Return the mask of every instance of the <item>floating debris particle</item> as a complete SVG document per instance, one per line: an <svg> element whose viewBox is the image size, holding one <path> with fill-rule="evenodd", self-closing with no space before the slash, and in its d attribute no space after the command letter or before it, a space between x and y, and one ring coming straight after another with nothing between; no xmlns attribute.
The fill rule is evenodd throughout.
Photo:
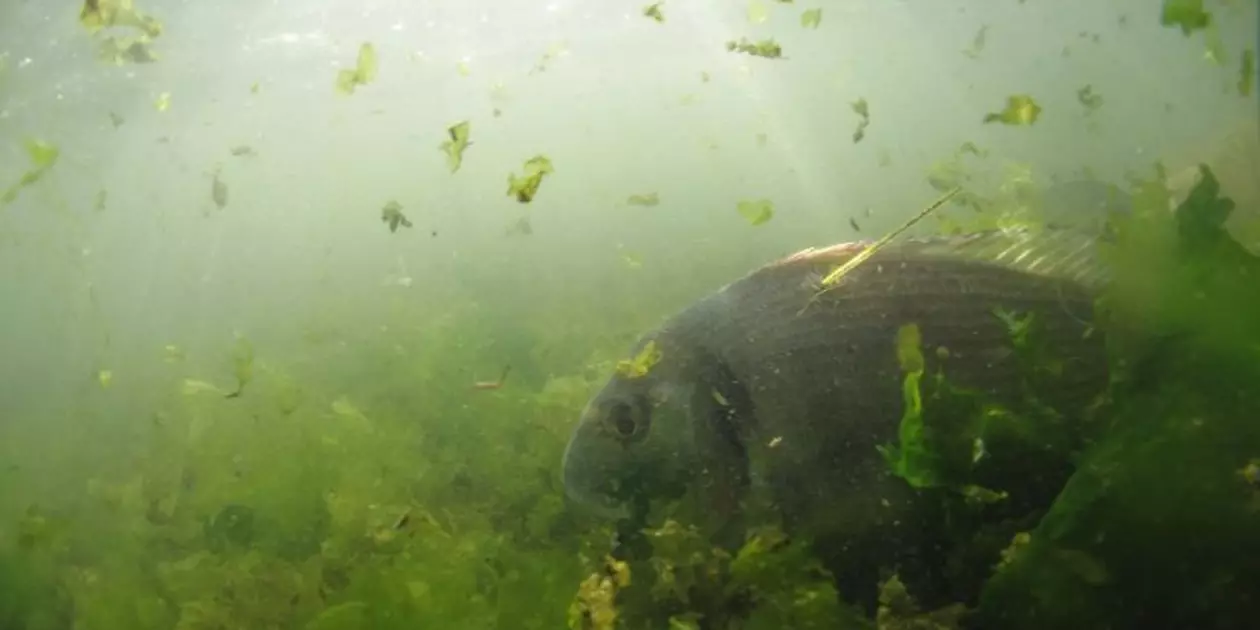
<svg viewBox="0 0 1260 630"><path fill-rule="evenodd" d="M216 168L212 174L211 198L217 209L221 210L225 208L229 199L229 190L227 185L220 177L220 169Z"/></svg>
<svg viewBox="0 0 1260 630"><path fill-rule="evenodd" d="M742 38L737 41L728 41L726 45L728 51L732 51L769 59L778 59L782 57L782 50L780 45L772 38L764 39L757 42L751 42L746 38Z"/></svg>
<svg viewBox="0 0 1260 630"><path fill-rule="evenodd" d="M509 173L508 180L509 187L506 195L514 196L519 203L530 203L536 195L544 177L555 171L551 162L545 155L538 155L525 162L523 175L519 177Z"/></svg>
<svg viewBox="0 0 1260 630"><path fill-rule="evenodd" d="M254 348L247 338L237 333L236 342L232 353L233 371L237 384L235 391L225 394L223 398L237 398L242 395L246 386L252 381L254 357Z"/></svg>
<svg viewBox="0 0 1260 630"><path fill-rule="evenodd" d="M154 107L159 112L165 112L169 109L171 102L171 94L168 92L163 92L154 100Z"/></svg>
<svg viewBox="0 0 1260 630"><path fill-rule="evenodd" d="M664 2L657 2L646 6L643 10L643 15L659 23L665 23L665 18L661 10Z"/></svg>
<svg viewBox="0 0 1260 630"><path fill-rule="evenodd" d="M531 68L530 74L545 72L550 66L553 61L568 54L568 50L567 43L562 41L551 44L532 69Z"/></svg>
<svg viewBox="0 0 1260 630"><path fill-rule="evenodd" d="M106 210L107 196L107 192L105 189L101 189L96 194L93 207L95 212L100 212Z"/></svg>
<svg viewBox="0 0 1260 630"><path fill-rule="evenodd" d="M855 218L849 217L849 223L850 227L856 232L860 232L861 230L859 225Z"/></svg>
<svg viewBox="0 0 1260 630"><path fill-rule="evenodd" d="M763 148L767 146L768 142L768 135L765 133L758 133L755 137L756 143L759 148Z"/></svg>
<svg viewBox="0 0 1260 630"><path fill-rule="evenodd" d="M205 393L210 393L219 396L225 396L228 392L213 384L202 380L192 379L186 379L182 382L181 389L181 393L186 396L190 396Z"/></svg>
<svg viewBox="0 0 1260 630"><path fill-rule="evenodd" d="M514 235L527 236L533 234L532 225L528 216L524 216L509 225L505 233L510 236Z"/></svg>
<svg viewBox="0 0 1260 630"><path fill-rule="evenodd" d="M773 203L767 199L759 199L761 200L740 201L737 205L737 210L752 226L759 226L771 220L774 215L774 210Z"/></svg>
<svg viewBox="0 0 1260 630"><path fill-rule="evenodd" d="M1163 0L1161 15L1161 25L1168 27L1177 26L1186 37L1195 31L1205 29L1212 23L1212 16L1204 8L1204 0Z"/></svg>
<svg viewBox="0 0 1260 630"><path fill-rule="evenodd" d="M506 381L508 375L511 369L511 365L505 365L498 379L493 381L475 381L472 386L473 389L480 390L496 390L502 388Z"/></svg>
<svg viewBox="0 0 1260 630"><path fill-rule="evenodd" d="M391 233L395 233L399 225L408 228L412 227L412 224L402 212L403 206L395 200L390 200L381 208L381 221L388 224Z"/></svg>
<svg viewBox="0 0 1260 630"><path fill-rule="evenodd" d="M8 187L0 198L0 205L7 205L15 200L22 189L38 182L55 165L59 158L60 152L56 146L41 140L31 139L24 143L26 151L31 162L31 167L21 176L17 182Z"/></svg>
<svg viewBox="0 0 1260 630"><path fill-rule="evenodd" d="M800 25L805 28L816 29L819 27L822 19L823 9L819 8L805 10L800 17Z"/></svg>
<svg viewBox="0 0 1260 630"><path fill-rule="evenodd" d="M254 157L258 155L254 148L248 145L239 145L230 149L230 155L238 157Z"/></svg>
<svg viewBox="0 0 1260 630"><path fill-rule="evenodd" d="M1007 104L1005 109L1000 112L987 114L982 121L987 124L996 122L1008 125L1019 126L1026 126L1034 124L1043 110L1029 95L1013 95L1007 97Z"/></svg>
<svg viewBox="0 0 1260 630"><path fill-rule="evenodd" d="M121 127L125 123L125 119L121 116L111 111L109 115L112 126L115 128Z"/></svg>
<svg viewBox="0 0 1260 630"><path fill-rule="evenodd" d="M159 37L164 30L161 22L135 8L133 0L85 0L80 13L79 22L92 35L104 29L114 27L138 29L149 37Z"/></svg>
<svg viewBox="0 0 1260 630"><path fill-rule="evenodd" d="M1086 109L1088 113L1092 113L1102 106L1103 102L1103 98L1094 92L1092 85L1087 85L1077 90L1077 99Z"/></svg>
<svg viewBox="0 0 1260 630"><path fill-rule="evenodd" d="M628 197L627 202L631 206L652 207L658 205L660 201L658 193L652 192L651 193L641 194L633 194Z"/></svg>
<svg viewBox="0 0 1260 630"><path fill-rule="evenodd" d="M979 148L974 142L966 141L959 148L957 152L958 155L969 153L978 157L987 157L988 152Z"/></svg>
<svg viewBox="0 0 1260 630"><path fill-rule="evenodd" d="M360 45L354 69L342 69L338 72L335 84L337 89L340 93L348 95L353 94L357 87L366 85L375 79L378 67L377 56L373 45L367 41Z"/></svg>
<svg viewBox="0 0 1260 630"><path fill-rule="evenodd" d="M962 52L967 56L974 59L978 58L985 48L989 26L987 24L979 27L969 47Z"/></svg>
<svg viewBox="0 0 1260 630"><path fill-rule="evenodd" d="M866 130L870 123L869 107L867 102L864 98L860 98L851 104L851 108L860 118L859 122L853 134L852 139L855 144L864 139Z"/></svg>
<svg viewBox="0 0 1260 630"><path fill-rule="evenodd" d="M1260 458L1252 458L1241 468L1236 472L1245 482L1254 487L1260 488Z"/></svg>
<svg viewBox="0 0 1260 630"><path fill-rule="evenodd" d="M629 379L637 379L647 375L651 370L664 356L653 339L647 343L634 358L626 360L620 360L616 367L616 372L623 377Z"/></svg>
<svg viewBox="0 0 1260 630"><path fill-rule="evenodd" d="M102 388L107 388L111 385L113 378L113 371L106 369L98 370L97 377L98 382Z"/></svg>
<svg viewBox="0 0 1260 630"><path fill-rule="evenodd" d="M451 173L457 172L462 164L462 157L464 150L471 145L470 138L470 122L462 121L447 128L448 139L439 144L439 149L446 155L448 167Z"/></svg>
<svg viewBox="0 0 1260 630"><path fill-rule="evenodd" d="M180 347L173 344L168 344L163 347L163 360L167 363L171 363L182 362L185 358L185 351Z"/></svg>
<svg viewBox="0 0 1260 630"><path fill-rule="evenodd" d="M746 13L748 22L754 24L760 24L766 22L769 14L769 10L766 4L761 0L750 0Z"/></svg>
<svg viewBox="0 0 1260 630"><path fill-rule="evenodd" d="M1256 76L1256 55L1254 49L1245 49L1241 56L1241 62L1240 73L1237 85L1237 89L1240 96L1247 97L1251 95L1253 89Z"/></svg>
<svg viewBox="0 0 1260 630"><path fill-rule="evenodd" d="M153 39L143 35L135 36L110 36L102 39L98 51L98 59L117 65L124 65L128 63L135 63L142 64L156 62L158 57L150 48Z"/></svg>

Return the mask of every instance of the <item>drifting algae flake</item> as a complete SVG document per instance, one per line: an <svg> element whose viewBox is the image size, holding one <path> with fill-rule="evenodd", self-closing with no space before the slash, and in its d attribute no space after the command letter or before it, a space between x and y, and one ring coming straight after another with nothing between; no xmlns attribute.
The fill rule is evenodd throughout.
<svg viewBox="0 0 1260 630"><path fill-rule="evenodd" d="M544 177L555 171L551 162L545 155L538 155L525 162L523 169L523 174L519 177L513 174L509 174L507 195L514 196L519 203L530 203L536 195Z"/></svg>
<svg viewBox="0 0 1260 630"><path fill-rule="evenodd" d="M354 68L339 70L336 77L335 86L338 92L345 95L353 94L357 87L367 85L375 79L378 67L376 51L371 43L365 42L360 45Z"/></svg>

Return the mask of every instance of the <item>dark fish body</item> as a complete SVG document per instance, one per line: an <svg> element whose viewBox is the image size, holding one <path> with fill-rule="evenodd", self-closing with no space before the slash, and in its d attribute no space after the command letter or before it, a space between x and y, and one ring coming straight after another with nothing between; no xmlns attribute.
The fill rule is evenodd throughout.
<svg viewBox="0 0 1260 630"><path fill-rule="evenodd" d="M624 488L652 491L639 477L686 477L699 491L719 529L738 522L741 504L755 486L766 491L791 533L814 540L848 598L870 602L881 569L895 570L917 546L929 545L935 525L917 521L916 491L894 473L877 447L896 443L903 410L903 374L895 346L898 329L913 322L920 330L927 375L942 369L951 384L977 391L997 402L1014 402L1022 395L1019 366L1009 327L995 312L1034 314L1038 334L1064 363L1052 405L1066 415L1083 411L1107 385L1107 361L1102 336L1091 333L1095 291L1106 279L1096 263L1093 241L1069 232L1038 235L992 232L953 239L934 239L890 245L847 274L830 290L820 293L824 276L864 247L861 243L807 250L757 270L687 308L640 342L636 354L650 342L661 351L659 362L638 379L617 375L589 404L565 455L565 480L570 496L584 501L625 501Z"/></svg>

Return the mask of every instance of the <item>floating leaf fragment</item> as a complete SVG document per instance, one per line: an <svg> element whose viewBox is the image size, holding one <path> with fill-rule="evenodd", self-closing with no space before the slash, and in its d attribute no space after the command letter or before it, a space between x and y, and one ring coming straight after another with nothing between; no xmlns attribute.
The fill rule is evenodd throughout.
<svg viewBox="0 0 1260 630"><path fill-rule="evenodd" d="M654 340L647 343L634 358L626 360L620 360L616 367L616 372L623 377L629 379L637 379L647 375L652 368L664 357Z"/></svg>
<svg viewBox="0 0 1260 630"><path fill-rule="evenodd" d="M470 122L462 121L451 126L447 129L448 139L439 145L439 149L446 155L448 167L451 173L457 172L462 164L462 155L464 151L471 143L469 139L470 135Z"/></svg>
<svg viewBox="0 0 1260 630"><path fill-rule="evenodd" d="M528 216L524 216L509 225L505 232L509 236L515 235L526 236L533 234L532 225Z"/></svg>
<svg viewBox="0 0 1260 630"><path fill-rule="evenodd" d="M1245 49L1241 56L1241 63L1240 72L1237 84L1237 89L1240 96L1247 97L1252 93L1257 71L1256 62L1256 55L1254 49Z"/></svg>
<svg viewBox="0 0 1260 630"><path fill-rule="evenodd" d="M250 85L249 90L251 94L258 94L260 90L260 83L256 81Z"/></svg>
<svg viewBox="0 0 1260 630"><path fill-rule="evenodd" d="M1025 126L1034 124L1043 109L1035 102L1031 96L1021 94L1008 96L1006 108L1002 112L986 114L982 122L987 123L999 122L1006 125Z"/></svg>
<svg viewBox="0 0 1260 630"><path fill-rule="evenodd" d="M127 63L153 63L159 58L150 48L152 39L144 35L121 37L110 36L102 39L98 51L98 58L116 65L123 65Z"/></svg>
<svg viewBox="0 0 1260 630"><path fill-rule="evenodd" d="M252 157L257 156L257 152L250 145L239 145L230 149L230 155L238 157Z"/></svg>
<svg viewBox="0 0 1260 630"><path fill-rule="evenodd" d="M1086 109L1089 114L1101 107L1103 103L1103 98L1094 92L1092 85L1087 85L1077 90L1077 99Z"/></svg>
<svg viewBox="0 0 1260 630"><path fill-rule="evenodd" d="M761 0L750 0L747 10L747 18L750 23L755 24L764 23L768 18L768 14L769 10L766 4Z"/></svg>
<svg viewBox="0 0 1260 630"><path fill-rule="evenodd" d="M665 18L661 10L664 1L651 4L647 6L643 9L643 15L659 23L665 23Z"/></svg>
<svg viewBox="0 0 1260 630"><path fill-rule="evenodd" d="M758 200L749 200L737 202L737 210L751 225L756 226L762 225L772 219L774 215L774 210L773 203L767 199L762 199Z"/></svg>
<svg viewBox="0 0 1260 630"><path fill-rule="evenodd" d="M851 109L858 115L860 119L852 137L854 143L860 142L865 136L866 130L870 123L869 107L867 102L864 98L860 98L851 104Z"/></svg>
<svg viewBox="0 0 1260 630"><path fill-rule="evenodd" d="M93 35L105 28L124 27L138 29L150 37L158 37L164 32L161 22L135 8L133 0L85 0L80 12L79 23Z"/></svg>
<svg viewBox="0 0 1260 630"><path fill-rule="evenodd" d="M154 103L155 109L159 112L165 112L169 109L171 102L171 94L168 92L163 92L155 99Z"/></svg>
<svg viewBox="0 0 1260 630"><path fill-rule="evenodd" d="M1207 28L1212 23L1212 16L1204 8L1204 0L1163 0L1161 15L1161 25L1166 26L1176 26L1180 28L1183 34L1187 36L1195 31Z"/></svg>
<svg viewBox="0 0 1260 630"><path fill-rule="evenodd" d="M959 147L958 154L961 155L967 153L969 153L978 157L987 157L988 152L979 148L974 142L966 141Z"/></svg>
<svg viewBox="0 0 1260 630"><path fill-rule="evenodd" d="M31 139L24 142L25 148L32 165L25 173L0 196L0 205L7 205L15 200L21 189L34 184L42 179L45 174L55 165L59 158L60 152L56 146L38 139Z"/></svg>
<svg viewBox="0 0 1260 630"><path fill-rule="evenodd" d="M366 85L375 79L377 72L377 56L373 45L367 41L360 45L354 69L342 69L338 72L335 84L337 89L340 93L348 95L353 94L357 87Z"/></svg>
<svg viewBox="0 0 1260 630"><path fill-rule="evenodd" d="M652 207L658 205L660 201L658 193L652 192L651 193L641 194L633 194L628 197L627 202L631 206Z"/></svg>
<svg viewBox="0 0 1260 630"><path fill-rule="evenodd" d="M229 198L229 190L227 185L220 177L220 171L217 167L212 174L211 191L211 198L217 209L222 210L227 205Z"/></svg>
<svg viewBox="0 0 1260 630"><path fill-rule="evenodd" d="M530 203L536 195L544 177L555 171L551 162L545 155L537 155L524 163L524 173L519 177L509 173L508 180L509 187L506 195L513 196L521 203Z"/></svg>
<svg viewBox="0 0 1260 630"><path fill-rule="evenodd" d="M979 57L985 48L989 26L987 24L980 27L975 35L969 48L966 49L962 52L967 56L974 59Z"/></svg>
<svg viewBox="0 0 1260 630"><path fill-rule="evenodd" d="M726 45L728 51L737 52L770 59L777 59L782 57L782 50L780 45L772 38L764 39L757 42L751 42L744 37L737 41L728 41Z"/></svg>
<svg viewBox="0 0 1260 630"><path fill-rule="evenodd" d="M822 18L823 9L819 8L805 10L800 17L800 25L805 28L817 29L820 25Z"/></svg>
<svg viewBox="0 0 1260 630"><path fill-rule="evenodd" d="M413 225L402 212L403 207L395 200L390 200L382 207L381 214L381 221L388 224L391 233L395 232L400 224L404 227L409 228Z"/></svg>

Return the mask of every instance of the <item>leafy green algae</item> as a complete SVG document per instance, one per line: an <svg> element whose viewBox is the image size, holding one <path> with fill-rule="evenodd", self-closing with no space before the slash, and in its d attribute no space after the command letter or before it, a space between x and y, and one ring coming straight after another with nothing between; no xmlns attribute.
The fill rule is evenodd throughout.
<svg viewBox="0 0 1260 630"><path fill-rule="evenodd" d="M1254 420L1260 401L1254 384L1260 376L1256 351L1260 346L1260 294L1246 290L1260 273L1260 262L1226 234L1222 226L1234 204L1220 197L1213 173L1204 167L1201 181L1172 218L1155 203L1120 224L1115 258L1119 291L1110 307L1132 325L1139 326L1153 339L1147 360L1131 364L1112 392L1107 428L1082 455L1075 474L1027 541L985 587L978 613L985 627L1141 627L1142 623L1174 627L1248 627L1260 612L1260 605L1244 593L1260 576L1260 569L1251 560L1260 549L1255 536L1260 517L1254 486L1237 473L1260 449L1260 426Z"/></svg>

